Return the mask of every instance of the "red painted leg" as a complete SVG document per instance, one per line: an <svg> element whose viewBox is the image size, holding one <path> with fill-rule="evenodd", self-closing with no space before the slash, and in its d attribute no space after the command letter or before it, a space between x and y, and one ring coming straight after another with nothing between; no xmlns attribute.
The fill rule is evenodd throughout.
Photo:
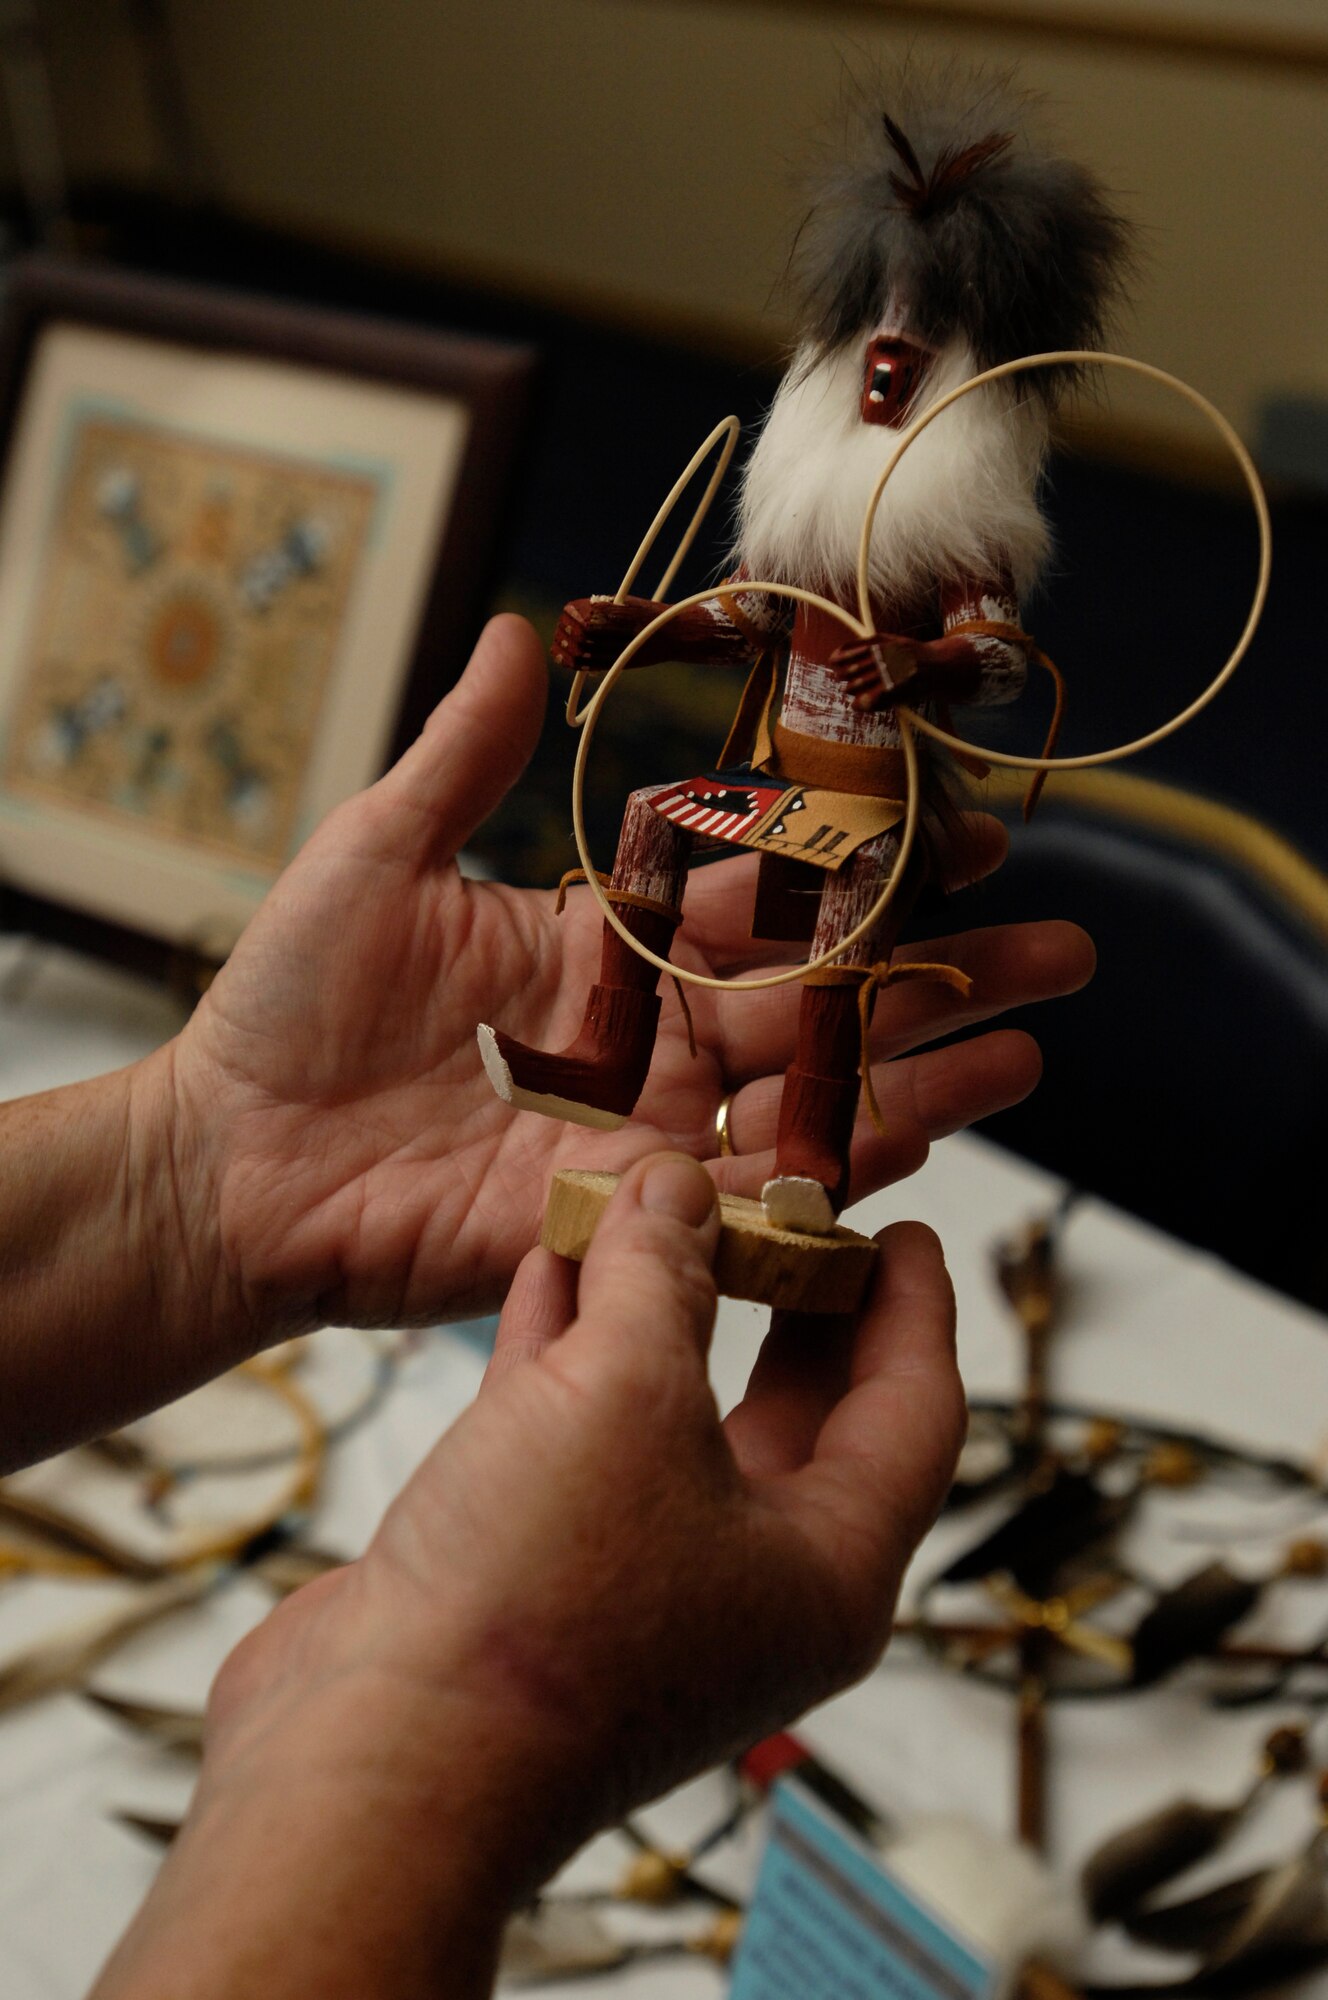
<svg viewBox="0 0 1328 2000"><path fill-rule="evenodd" d="M802 995L796 1056L786 1075L780 1107L776 1157L776 1178L809 1183L813 1186L784 1192L785 1208L791 1200L805 1219L795 1226L807 1227L819 1219L822 1227L829 1228L847 1196L849 1151L860 1091L860 1028L857 986L809 986ZM767 1190L767 1207L781 1199Z"/></svg>
<svg viewBox="0 0 1328 2000"><path fill-rule="evenodd" d="M861 1030L858 983L842 985L807 985L802 994L794 1061L786 1073L778 1126L775 1176L763 1187L763 1203L771 1222L815 1233L829 1232L847 1196L851 1141L860 1093ZM860 849L848 865L825 883L811 956L818 956L848 934L867 913L893 863L896 848L892 833ZM888 960L912 899L907 881L875 931L848 955L856 965Z"/></svg>
<svg viewBox="0 0 1328 2000"><path fill-rule="evenodd" d="M514 1107L609 1130L621 1125L633 1110L648 1073L660 1010L657 969L638 956L606 922L603 933L600 979L590 990L581 1030L564 1050L551 1054L534 1048L501 1031L482 1025L477 1034L486 1070L497 1094ZM631 934L659 956L667 956L679 915L689 837L650 809L653 791L632 795L625 815L611 887L649 898L659 909L622 904L616 911Z"/></svg>

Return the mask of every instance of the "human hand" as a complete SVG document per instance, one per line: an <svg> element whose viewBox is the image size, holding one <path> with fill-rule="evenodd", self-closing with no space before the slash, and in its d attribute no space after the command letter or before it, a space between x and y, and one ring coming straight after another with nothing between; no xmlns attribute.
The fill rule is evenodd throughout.
<svg viewBox="0 0 1328 2000"><path fill-rule="evenodd" d="M181 1980L181 1954L225 1969L243 1936L246 1966L268 1995L429 1992L446 1964L450 1994L480 1992L501 1916L599 1827L714 1761L736 1753L867 1671L883 1649L904 1564L944 1497L962 1432L963 1400L953 1354L953 1301L936 1239L916 1223L884 1231L873 1290L856 1321L777 1315L742 1401L721 1425L705 1369L716 1299L710 1270L717 1234L712 1183L692 1160L659 1155L628 1170L579 1271L537 1249L517 1273L483 1389L394 1503L364 1558L291 1597L233 1653L214 1688L199 1798L105 1994L156 1994L141 1965L169 1965L178 1991L209 1996L247 1989ZM473 1986L455 1975L458 1960L481 1967Z"/></svg>
<svg viewBox="0 0 1328 2000"><path fill-rule="evenodd" d="M454 855L521 773L539 735L547 678L534 632L510 616L488 626L469 670L387 777L330 815L280 879L181 1036L165 1051L171 1131L168 1184L180 1242L157 1255L188 1273L199 1326L208 1311L231 1330L211 1348L218 1358L318 1321L405 1324L495 1307L536 1235L551 1171L580 1164L620 1170L663 1144L697 1155L731 1191L755 1195L772 1170L781 1074L792 1056L799 988L696 996L692 1004L700 1055L691 1060L684 1016L667 990L653 1065L633 1122L612 1136L509 1110L492 1093L475 1049L474 1024L485 1017L538 1044L557 1047L578 1022L599 961L600 917L587 890L574 891L560 920L552 894L462 880ZM905 983L882 994L873 1025L874 1079L890 1135L879 1139L864 1119L855 1146L852 1198L917 1169L932 1139L1019 1100L1036 1082L1039 1056L1029 1037L1004 1031L918 1054L925 1042L1013 1006L1074 989L1091 974L1092 946L1074 926L1045 922L928 943L922 956L948 958L974 979L970 1002L932 984ZM747 940L757 858L746 857L698 871L689 887L674 959L695 970L726 975L769 964L770 948ZM993 821L975 820L976 841L979 873L999 861L1005 839ZM730 1130L741 1157L717 1161L714 1118L724 1094L733 1093Z"/></svg>

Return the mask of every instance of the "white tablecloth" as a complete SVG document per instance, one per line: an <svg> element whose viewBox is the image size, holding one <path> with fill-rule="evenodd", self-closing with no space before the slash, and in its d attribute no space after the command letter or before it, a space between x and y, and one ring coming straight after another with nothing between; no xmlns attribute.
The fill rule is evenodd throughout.
<svg viewBox="0 0 1328 2000"><path fill-rule="evenodd" d="M1088 1200L1074 1210L1063 1245L1071 1292L1053 1357L1053 1392L1067 1400L1125 1408L1308 1460L1322 1460L1328 1431L1328 1327L1313 1315L1100 1203ZM0 1722L0 1991L6 2000L68 2000L83 1992L151 1880L157 1851L108 1817L113 1808L173 1817L188 1797L190 1767L143 1745L75 1696L52 1697ZM1007 1829L1013 1816L1014 1734L1007 1696L935 1671L902 1642L867 1682L806 1719L801 1733L895 1820L937 1810L962 1812ZM1058 1707L1052 1719L1049 1815L1054 1863L1070 1871L1106 1829L1185 1789L1216 1798L1238 1794L1274 1716L1263 1710L1216 1714L1174 1687L1128 1701ZM972 1393L1010 1393L1018 1384L1020 1347L987 1272L991 1241L1053 1205L1060 1183L971 1136L942 1143L920 1174L849 1218L862 1228L905 1214L929 1221L944 1239L958 1290L961 1364ZM0 938L0 1098L55 1086L137 1058L180 1026L179 1008L158 992L111 970L45 949L22 963L23 946ZM432 1335L404 1362L378 1415L337 1450L313 1533L320 1543L353 1554L430 1443L474 1394L484 1361L473 1330ZM200 1706L219 1660L270 1604L261 1587L243 1580L123 1647L95 1676L102 1690L178 1706ZM724 1979L708 1964L663 1962L557 1988L561 1994L716 1995ZM73 1585L27 1582L0 1591L0 1661L66 1615ZM761 1310L725 1301L714 1346L715 1386L725 1406L739 1395L762 1332ZM1304 1786L1280 1790L1215 1875L1287 1849L1308 1813ZM657 1811L661 1837L676 1838L715 1810L716 1781L703 1781ZM1205 1552L1193 1542L1164 1537L1148 1554L1158 1575L1195 1569ZM621 1860L610 1839L573 1864L573 1881L607 1881ZM755 1839L726 1865L735 1881L749 1876ZM1293 1990L1328 1996L1322 1975ZM1316 1741L1320 1762L1328 1761L1328 1729ZM1115 1971L1108 1943L1094 1963Z"/></svg>

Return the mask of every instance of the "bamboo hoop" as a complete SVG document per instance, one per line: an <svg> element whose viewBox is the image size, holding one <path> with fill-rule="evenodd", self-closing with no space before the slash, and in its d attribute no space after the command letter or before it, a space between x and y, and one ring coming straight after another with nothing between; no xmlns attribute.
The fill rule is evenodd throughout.
<svg viewBox="0 0 1328 2000"><path fill-rule="evenodd" d="M584 817L584 775L596 721L616 680L647 641L682 612L714 597L714 588L692 594L668 606L628 642L607 673L581 718L583 726L573 773L572 804L574 838L586 882L606 922L642 959L686 984L719 991L754 991L792 984L833 963L871 932L895 895L913 848L919 811L917 753L910 727L911 717L899 712L900 732L906 766L906 808L898 855L885 885L870 911L840 942L808 963L773 974L741 979L727 979L691 971L650 950L630 932L614 910L595 869L589 850ZM848 610L802 587L765 582L749 587L811 605L839 619L854 636L862 640L871 634Z"/></svg>
<svg viewBox="0 0 1328 2000"><path fill-rule="evenodd" d="M662 503L639 546L612 600L620 604L630 591L657 538L681 496L721 435L725 442L692 517L654 593L656 599L663 601L709 510L738 442L741 426L736 414L722 419L700 445ZM583 727L587 713L578 707L587 676L584 670L575 675L565 710L565 719L572 728Z"/></svg>
<svg viewBox="0 0 1328 2000"><path fill-rule="evenodd" d="M1158 743L1181 728L1213 700L1247 653L1266 601L1271 567L1271 526L1266 497L1251 456L1228 420L1198 390L1166 371L1130 356L1089 350L1056 350L1007 361L967 379L940 398L905 432L878 479L864 515L857 565L858 615L805 588L783 583L743 580L743 593L776 596L810 605L838 619L859 641L872 637L868 572L871 539L883 492L907 450L930 424L960 398L997 382L1041 367L1091 365L1115 366L1175 390L1211 422L1236 459L1253 502L1259 533L1258 571L1250 610L1234 648L1200 695L1163 725L1125 744L1075 757L1026 757L967 742L901 703L895 710L906 767L906 808L898 855L881 892L868 914L837 944L804 965L756 978L726 979L695 972L658 955L633 936L611 905L590 855L584 816L584 780L594 729L607 697L636 654L677 615L716 596L713 586L668 605L624 646L584 710L577 707L587 674L577 673L566 709L568 723L582 731L572 778L573 831L580 865L603 918L640 958L686 984L717 991L756 991L795 983L833 964L873 930L895 896L914 846L919 812L915 729L953 750L992 764L1030 771L1081 769L1120 761ZM660 581L661 598L701 526L736 444L739 420L732 415L717 425L698 449L657 512L613 600L624 598L683 491L721 435L727 440L679 547Z"/></svg>
<svg viewBox="0 0 1328 2000"><path fill-rule="evenodd" d="M975 757L989 764L1029 771L1083 769L1123 760L1161 742L1203 711L1232 676L1249 648L1265 605L1271 569L1271 525L1266 497L1251 455L1226 417L1202 394L1180 378L1152 364L1125 355L1087 350L1057 350L1004 362L960 384L936 401L906 432L882 472L865 513L859 546L857 582L860 617L869 619L868 567L871 537L884 488L908 449L935 419L959 399L977 389L1040 367L1091 365L1114 366L1173 390L1210 421L1235 458L1253 502L1259 532L1259 558L1255 589L1247 618L1232 652L1199 696L1164 724L1123 745L1077 756L1031 757L992 749L959 737L913 711L910 716L915 728L948 748Z"/></svg>

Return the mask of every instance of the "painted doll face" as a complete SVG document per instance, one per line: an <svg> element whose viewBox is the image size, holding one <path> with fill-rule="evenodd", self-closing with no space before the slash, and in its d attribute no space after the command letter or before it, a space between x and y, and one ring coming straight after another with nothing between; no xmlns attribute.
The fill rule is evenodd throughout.
<svg viewBox="0 0 1328 2000"><path fill-rule="evenodd" d="M878 334L866 347L860 414L863 422L901 428L934 360L932 350L902 336Z"/></svg>

